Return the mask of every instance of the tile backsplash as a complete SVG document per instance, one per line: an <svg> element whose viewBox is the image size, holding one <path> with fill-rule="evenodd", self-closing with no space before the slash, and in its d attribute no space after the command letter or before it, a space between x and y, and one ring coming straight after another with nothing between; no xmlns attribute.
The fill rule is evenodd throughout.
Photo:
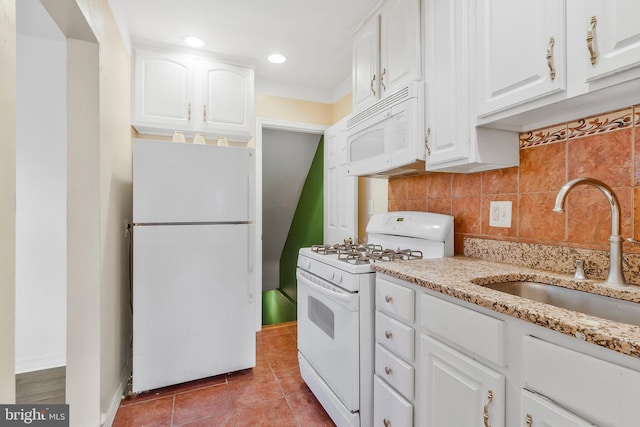
<svg viewBox="0 0 640 427"><path fill-rule="evenodd" d="M430 173L419 176L389 179L389 211L414 210L452 214L455 218L455 253L464 254L464 237L599 250L609 250L608 237L611 232L610 207L604 195L597 189L585 186L578 187L568 195L563 215L552 212L557 193L564 183L577 177L591 177L601 180L613 188L621 204L621 227L623 237L640 238L640 139L636 142L635 132L640 136L640 105L546 128L520 134L520 163L518 167L470 174ZM512 201L512 225L509 229L489 226L489 207L491 201ZM625 242L624 252L640 252L640 248Z"/></svg>

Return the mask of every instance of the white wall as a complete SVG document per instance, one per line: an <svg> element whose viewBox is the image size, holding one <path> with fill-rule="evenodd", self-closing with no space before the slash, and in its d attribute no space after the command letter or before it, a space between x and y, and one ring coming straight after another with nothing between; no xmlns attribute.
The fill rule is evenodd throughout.
<svg viewBox="0 0 640 427"><path fill-rule="evenodd" d="M301 193L305 181L319 142L320 136L316 134L303 133L271 129L264 129L262 133L262 216L263 223L262 230L262 290L268 290L277 289L279 285L279 265L281 255Z"/></svg>
<svg viewBox="0 0 640 427"><path fill-rule="evenodd" d="M17 40L16 161L16 339L16 373L66 365L66 232L66 44L60 32L56 41L19 34ZM18 9L18 31L22 15Z"/></svg>

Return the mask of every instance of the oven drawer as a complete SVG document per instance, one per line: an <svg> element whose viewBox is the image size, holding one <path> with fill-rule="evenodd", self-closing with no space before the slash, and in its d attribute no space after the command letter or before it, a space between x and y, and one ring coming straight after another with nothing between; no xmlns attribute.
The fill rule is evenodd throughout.
<svg viewBox="0 0 640 427"><path fill-rule="evenodd" d="M375 373L381 378L391 385L405 397L410 400L413 400L414 394L414 368L378 344L376 345L375 362Z"/></svg>
<svg viewBox="0 0 640 427"><path fill-rule="evenodd" d="M399 356L410 362L414 361L414 329L376 310L375 329L376 341Z"/></svg>
<svg viewBox="0 0 640 427"><path fill-rule="evenodd" d="M409 323L413 323L415 315L415 294L412 289L399 285L378 277L376 280L376 308Z"/></svg>
<svg viewBox="0 0 640 427"><path fill-rule="evenodd" d="M413 407L411 403L406 400L378 377L374 377L374 427L413 427Z"/></svg>

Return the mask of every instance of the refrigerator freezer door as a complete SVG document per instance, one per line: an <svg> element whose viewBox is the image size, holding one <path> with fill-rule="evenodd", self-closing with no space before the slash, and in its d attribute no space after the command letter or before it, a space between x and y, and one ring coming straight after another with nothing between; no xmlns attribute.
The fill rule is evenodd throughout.
<svg viewBox="0 0 640 427"><path fill-rule="evenodd" d="M255 308L249 285L249 271L251 267L247 258L250 225L242 224L208 225L162 225L134 227L133 317L133 391L137 392L253 367L256 359L255 334Z"/></svg>
<svg viewBox="0 0 640 427"><path fill-rule="evenodd" d="M133 141L133 223L247 222L251 220L250 207L251 203L250 198L253 178L254 150L236 147L221 147L195 144L184 144L164 141L138 140Z"/></svg>

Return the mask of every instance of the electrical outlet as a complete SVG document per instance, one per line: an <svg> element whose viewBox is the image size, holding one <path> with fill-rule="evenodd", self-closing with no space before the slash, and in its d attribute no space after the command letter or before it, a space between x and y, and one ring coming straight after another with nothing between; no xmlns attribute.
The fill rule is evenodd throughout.
<svg viewBox="0 0 640 427"><path fill-rule="evenodd" d="M512 210L512 202L508 201L491 201L490 204L490 221L489 225L493 227L511 228Z"/></svg>

